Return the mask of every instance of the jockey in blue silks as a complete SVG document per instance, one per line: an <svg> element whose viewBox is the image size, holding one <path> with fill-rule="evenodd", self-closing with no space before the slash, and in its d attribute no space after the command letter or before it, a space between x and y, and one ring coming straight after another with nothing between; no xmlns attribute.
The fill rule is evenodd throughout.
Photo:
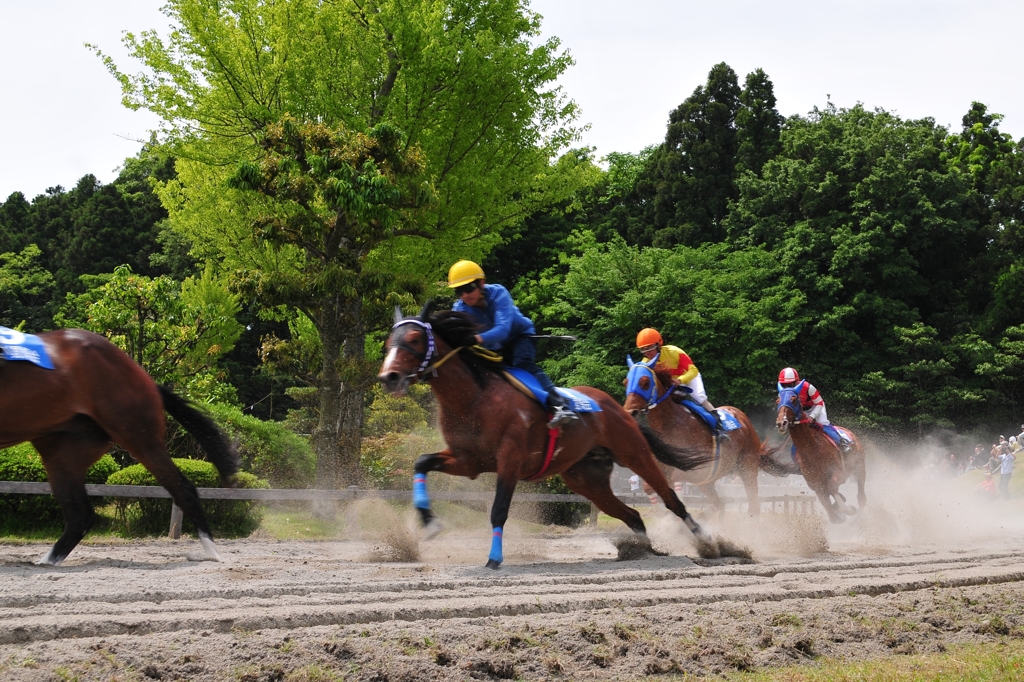
<svg viewBox="0 0 1024 682"><path fill-rule="evenodd" d="M554 428L579 419L578 415L570 409L568 401L556 391L552 381L536 363L536 342L532 337L536 332L532 321L521 313L506 288L497 284L487 284L482 268L472 261L460 260L450 268L448 287L454 289L458 298L453 307L454 311L470 314L483 331L476 336L477 343L490 350L501 352L505 363L531 373L547 393L547 406L552 416L547 426Z"/></svg>

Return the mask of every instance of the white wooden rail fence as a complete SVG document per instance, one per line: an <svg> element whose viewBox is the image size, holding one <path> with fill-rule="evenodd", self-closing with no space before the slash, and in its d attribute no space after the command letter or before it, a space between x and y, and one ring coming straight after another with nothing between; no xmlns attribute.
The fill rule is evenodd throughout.
<svg viewBox="0 0 1024 682"><path fill-rule="evenodd" d="M354 486L345 489L333 490L309 489L270 489L198 488L200 499L277 501L284 500L326 500L349 501L362 499L406 500L411 502L412 490L383 490L361 489ZM804 515L815 513L816 497L808 494L760 496L761 512ZM170 494L161 486L139 486L86 484L86 492L91 496L131 498L170 498ZM584 496L573 494L516 493L514 502L555 503L590 503ZM34 482L0 481L0 494L51 494L49 482ZM494 493L481 491L430 491L431 499L441 501L493 501ZM652 505L647 495L640 493L624 493L615 495L629 506ZM181 509L172 503L170 535L175 538L180 537L182 517ZM704 496L680 495L684 505L697 509L704 509L709 503ZM721 497L727 508L734 507L741 511L746 510L747 498ZM591 503L591 521L596 522L598 508Z"/></svg>

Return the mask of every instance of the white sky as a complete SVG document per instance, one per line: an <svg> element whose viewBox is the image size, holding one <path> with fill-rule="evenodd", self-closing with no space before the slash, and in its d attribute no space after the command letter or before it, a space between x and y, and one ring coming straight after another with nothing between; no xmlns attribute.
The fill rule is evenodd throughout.
<svg viewBox="0 0 1024 682"><path fill-rule="evenodd" d="M931 116L956 130L973 99L1006 116L1001 128L1018 138L1024 135L1024 60L1016 37L1024 23L1024 3L1019 0L779 0L772 2L761 0L532 0L532 7L544 16L544 34L559 36L578 62L561 81L567 92L582 107L582 121L592 125L583 141L601 153L637 150L663 139L668 113L704 81L712 65L725 60L740 76L760 66L773 80L781 114L805 113L830 97L835 104L886 108L908 118ZM125 69L131 66L120 46L121 31L167 27L160 0L0 0L0 131L0 201L18 189L30 198L57 183L69 188L87 172L108 183L125 157L135 154L156 122L151 114L123 109L118 85L83 43L96 43Z"/></svg>

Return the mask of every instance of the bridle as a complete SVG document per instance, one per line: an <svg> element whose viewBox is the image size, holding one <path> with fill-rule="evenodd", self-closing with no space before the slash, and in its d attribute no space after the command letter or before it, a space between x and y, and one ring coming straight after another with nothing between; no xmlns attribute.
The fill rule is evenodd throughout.
<svg viewBox="0 0 1024 682"><path fill-rule="evenodd" d="M784 407L790 409L793 413L792 425L806 422L807 418L804 414L799 395L802 386L805 381L801 381L794 386L789 388L783 388L781 384L777 384L777 388L779 396L779 412ZM785 424L785 430L788 431L790 424L788 419L780 424L777 420L777 428L782 432L782 425Z"/></svg>
<svg viewBox="0 0 1024 682"><path fill-rule="evenodd" d="M420 352L404 341L404 337L389 345L393 348L397 348L410 354L419 361L419 365L413 373L406 375L406 379L415 379L419 381L428 381L430 377L436 377L438 368L466 346L457 347L436 361L431 361L438 357L437 345L431 324L416 318L410 318L396 322L392 327L393 332L401 326L412 324L420 327L424 330L427 340L427 352Z"/></svg>
<svg viewBox="0 0 1024 682"><path fill-rule="evenodd" d="M627 376L626 394L636 394L646 401L646 406L638 410L642 412L648 412L656 407L666 399L679 387L673 384L664 393L657 395L658 388L660 384L652 368L659 357L657 355L648 362L642 362L633 363L631 358L627 358L630 364L630 370ZM642 376L650 376L652 386L648 389L644 389L639 383ZM635 372L634 368L640 368L640 372Z"/></svg>

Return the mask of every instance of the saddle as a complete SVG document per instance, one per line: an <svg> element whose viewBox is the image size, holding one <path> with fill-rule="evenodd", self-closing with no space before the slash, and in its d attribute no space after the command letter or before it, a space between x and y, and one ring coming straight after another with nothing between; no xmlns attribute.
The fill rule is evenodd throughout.
<svg viewBox="0 0 1024 682"><path fill-rule="evenodd" d="M512 386L529 397L535 400L544 408L547 404L548 393L540 385L534 376L525 370L509 366L504 366L502 373ZM556 387L557 392L569 401L571 409L576 413L595 412L601 412L602 408L594 400L583 394L568 388Z"/></svg>

